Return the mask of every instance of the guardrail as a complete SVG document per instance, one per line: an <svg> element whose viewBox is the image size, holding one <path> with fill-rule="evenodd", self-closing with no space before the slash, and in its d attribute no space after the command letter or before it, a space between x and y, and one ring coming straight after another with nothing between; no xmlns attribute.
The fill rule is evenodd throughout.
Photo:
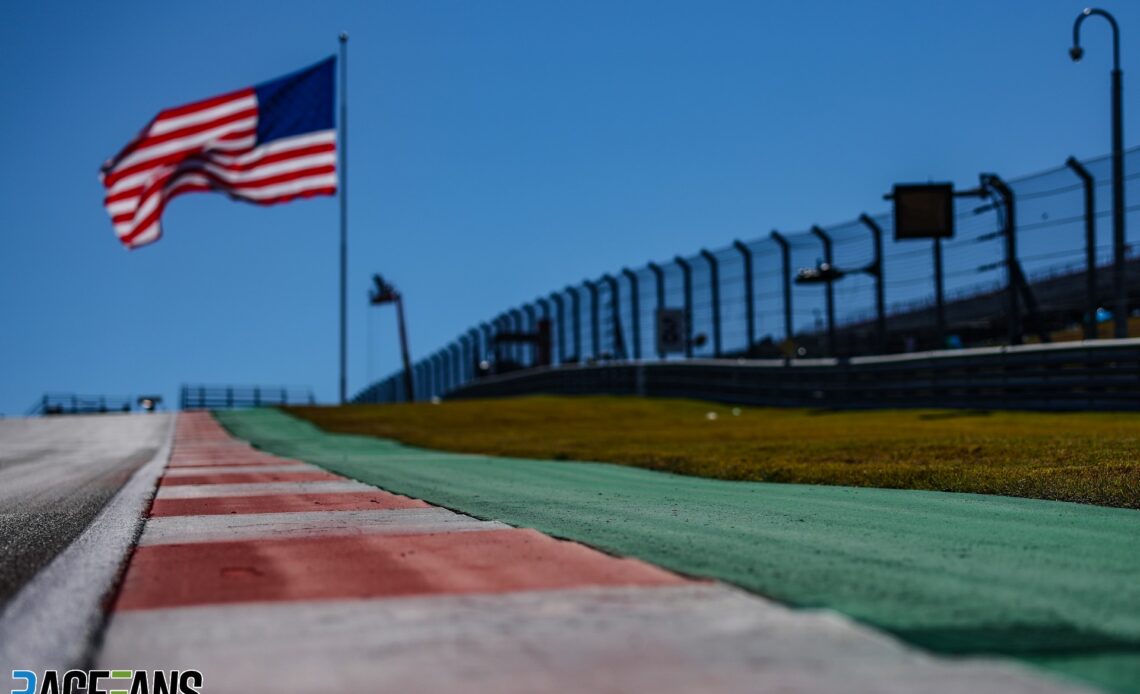
<svg viewBox="0 0 1140 694"><path fill-rule="evenodd" d="M200 385L182 385L180 393L180 410L203 409L228 409L295 404L315 404L315 398L311 389L282 386L266 386Z"/></svg>
<svg viewBox="0 0 1140 694"><path fill-rule="evenodd" d="M736 404L835 408L924 407L1048 410L1140 410L1140 338L1056 344L994 347L843 359L739 360L703 360L613 363L601 365L560 365L488 377L463 385L449 394L448 398L473 398L536 394L586 395L604 394L694 398Z"/></svg>
<svg viewBox="0 0 1140 694"><path fill-rule="evenodd" d="M133 398L124 396L86 395L70 393L50 393L44 395L26 412L26 416L71 414L90 414L114 412L130 412L132 408Z"/></svg>

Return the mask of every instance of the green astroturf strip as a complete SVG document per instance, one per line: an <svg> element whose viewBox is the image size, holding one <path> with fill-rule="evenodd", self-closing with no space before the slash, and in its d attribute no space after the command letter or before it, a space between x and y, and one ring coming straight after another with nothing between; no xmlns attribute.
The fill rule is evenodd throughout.
<svg viewBox="0 0 1140 694"><path fill-rule="evenodd" d="M1016 498L920 491L737 482L678 476L631 467L593 463L536 461L434 452L369 437L329 434L276 410L217 412L219 420L235 435L277 455L307 461L352 478L482 518L500 520L642 559L691 575L715 577L798 607L829 607L923 647L945 654L1005 654L1097 684L1110 691L1140 694L1140 511Z"/></svg>

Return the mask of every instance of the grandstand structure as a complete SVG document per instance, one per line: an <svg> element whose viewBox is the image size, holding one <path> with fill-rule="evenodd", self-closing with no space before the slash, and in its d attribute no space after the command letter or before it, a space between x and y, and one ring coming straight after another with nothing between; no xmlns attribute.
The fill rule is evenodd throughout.
<svg viewBox="0 0 1140 694"><path fill-rule="evenodd" d="M860 357L1091 339L1110 334L1115 268L1111 232L1111 157L1102 156L1003 181L1010 199L959 200L956 212L956 235L936 249L934 240L894 240L892 214L860 214L848 222L777 231L633 268L618 268L597 278L572 283L526 303L495 312L413 366L416 400L474 393L479 381L537 367L722 360L847 360ZM1125 152L1126 226L1128 233L1124 268L1131 314L1140 306L1140 255L1135 252L1140 219L1140 147ZM679 355L658 352L656 318L658 309L681 309L687 317L686 347ZM393 402L406 400L397 372L357 393L354 402ZM844 273L833 283L794 282L796 272L819 267L826 260ZM550 331L549 364L540 362L540 345L498 337L539 332L540 326ZM935 258L939 250L942 260L941 311L937 300Z"/></svg>

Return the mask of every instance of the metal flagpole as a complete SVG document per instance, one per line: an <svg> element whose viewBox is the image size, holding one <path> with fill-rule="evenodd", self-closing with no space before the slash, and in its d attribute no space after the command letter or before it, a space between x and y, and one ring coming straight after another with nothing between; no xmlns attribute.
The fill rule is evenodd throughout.
<svg viewBox="0 0 1140 694"><path fill-rule="evenodd" d="M342 32L339 36L340 88L339 149L339 191L340 213L340 303L339 326L339 402L344 405L347 400L347 358L346 347L347 341L346 288L347 258L347 121L347 32Z"/></svg>

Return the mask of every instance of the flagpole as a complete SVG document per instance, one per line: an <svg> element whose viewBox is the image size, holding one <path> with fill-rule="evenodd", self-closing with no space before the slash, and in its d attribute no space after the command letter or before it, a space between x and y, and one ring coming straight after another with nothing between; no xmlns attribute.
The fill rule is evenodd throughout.
<svg viewBox="0 0 1140 694"><path fill-rule="evenodd" d="M339 34L340 87L339 154L340 250L340 280L339 369L339 402L343 405L347 400L347 357L346 346L347 340L346 285L347 263L347 138L348 131L347 114L347 31Z"/></svg>

